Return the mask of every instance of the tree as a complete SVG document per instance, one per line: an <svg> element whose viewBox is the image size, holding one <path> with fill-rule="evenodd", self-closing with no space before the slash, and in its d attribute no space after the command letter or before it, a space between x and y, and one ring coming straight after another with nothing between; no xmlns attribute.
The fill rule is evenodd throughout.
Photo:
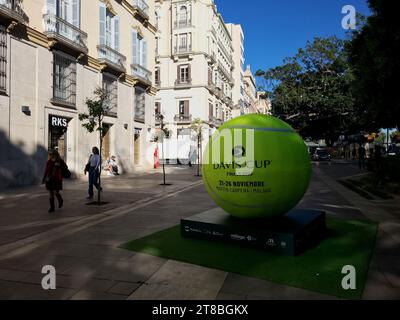
<svg viewBox="0 0 400 320"><path fill-rule="evenodd" d="M353 88L354 94L361 102L363 109L365 123L373 123L376 127L383 128L390 128L399 127L400 117L400 96L398 92L398 83L400 76L400 20L398 17L398 7L395 1L369 0L369 6L373 14L367 18L363 26L358 30L353 33L353 38L349 46L350 63L352 67L354 76Z"/></svg>
<svg viewBox="0 0 400 320"><path fill-rule="evenodd" d="M198 149L197 156L197 176L200 176L200 161L202 154L202 149L203 131L204 125L207 123L199 118L195 118L191 124L190 128L194 134L194 138L196 139L197 143L197 151Z"/></svg>
<svg viewBox="0 0 400 320"><path fill-rule="evenodd" d="M390 137L391 139L392 144L393 143L400 143L400 131L398 130L393 132L392 133Z"/></svg>
<svg viewBox="0 0 400 320"><path fill-rule="evenodd" d="M100 87L97 87L94 91L94 99L86 98L85 103L88 109L88 113L82 113L78 115L79 120L84 123L82 125L89 133L93 133L95 131L99 131L100 168L100 172L98 176L98 182L101 191L101 175L102 153L103 125L103 121L104 117L107 113L109 111L110 105L107 103L109 98L109 93L107 90ZM98 205L101 205L101 192L98 192Z"/></svg>
<svg viewBox="0 0 400 320"><path fill-rule="evenodd" d="M305 47L299 49L296 55L284 59L283 65L267 70L264 75L271 92L267 93L272 101L274 115L288 122L304 136L316 139L324 139L329 147L343 134L357 130L357 113L356 102L352 95L351 86L353 78L349 67L345 41L335 37L321 38L316 37L312 42L308 41Z"/></svg>
<svg viewBox="0 0 400 320"><path fill-rule="evenodd" d="M265 75L265 71L264 71L260 69L256 71L255 76L256 79L259 79L259 84L257 88L258 91L265 91L266 84Z"/></svg>
<svg viewBox="0 0 400 320"><path fill-rule="evenodd" d="M171 185L166 183L166 174L165 165L164 146L164 140L169 138L171 134L170 130L169 129L165 127L164 119L164 115L160 114L156 114L157 119L160 123L160 130L158 134L155 139L156 142L161 141L162 145L162 155L163 163L162 161L163 175L163 183L162 185L166 186Z"/></svg>

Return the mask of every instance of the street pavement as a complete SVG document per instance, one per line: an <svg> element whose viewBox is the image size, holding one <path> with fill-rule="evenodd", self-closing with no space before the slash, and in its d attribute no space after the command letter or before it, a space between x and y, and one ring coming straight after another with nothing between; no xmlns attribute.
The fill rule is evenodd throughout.
<svg viewBox="0 0 400 320"><path fill-rule="evenodd" d="M42 185L12 190L0 194L0 299L204 299L337 299L330 296L225 272L119 249L120 244L179 224L180 219L217 207L205 191L200 178L195 176L196 167L167 167L167 181L172 186L161 186L162 178L160 170L124 176L104 177L102 201L109 202L101 207L87 205L86 194L87 185L85 180L66 181L63 193L66 206L54 213L48 214L48 196ZM313 174L310 187L299 207L321 209L333 216L352 219L370 219L381 223L363 299L400 299L400 199L385 201L368 201L339 184L336 179L360 174L355 163L343 161L328 163L313 164ZM57 289L48 291L41 289L42 271L44 265L53 265L57 272Z"/></svg>

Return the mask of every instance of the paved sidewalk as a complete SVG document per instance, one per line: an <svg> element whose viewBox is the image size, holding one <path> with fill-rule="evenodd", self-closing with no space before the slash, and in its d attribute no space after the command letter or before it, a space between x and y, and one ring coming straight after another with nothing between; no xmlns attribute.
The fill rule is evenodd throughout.
<svg viewBox="0 0 400 320"><path fill-rule="evenodd" d="M161 177L159 173L116 178L105 181L105 199L111 202L107 207L85 207L85 184L73 183L66 187L65 193L70 200L75 195L79 200L68 203L66 208L52 216L47 213L46 194L39 190L29 193L32 197L29 204L23 204L24 197L17 197L0 200L1 211L0 228L8 232L0 248L0 298L5 299L337 299L330 296L229 273L119 249L121 243L142 237L178 224L182 218L216 207L205 191L200 179L194 176L195 168L170 168L169 178L174 186L160 187ZM382 223L374 258L372 262L364 298L400 298L399 263L398 221L393 214L366 200L360 200L358 195L346 189L335 181L335 175L340 176L343 170L351 172L352 168L342 168L353 164L333 164L329 167L324 165L315 166L310 188L299 206L324 209L330 215L354 219L378 218ZM57 291L44 291L40 285L42 278L41 267L48 264L55 266L57 271ZM30 232L25 231L26 223L41 224L27 228ZM14 237L11 243L9 237Z"/></svg>
<svg viewBox="0 0 400 320"><path fill-rule="evenodd" d="M48 194L43 185L22 188L0 193L0 246L44 232L58 226L74 222L121 207L128 206L150 198L158 198L167 191L176 190L198 180L192 172L188 173L184 168L169 167L167 171L167 179L171 178L173 185L166 187L159 186L162 181L161 170L156 170L145 173L143 172L127 176L118 176L112 177L102 176L103 193L101 200L109 203L101 207L87 205L90 201L86 200L87 194L87 184L85 177L75 180L65 180L62 194L64 198L64 207L51 215L47 211L49 207ZM93 201L98 199L96 193ZM182 170L186 173L181 174Z"/></svg>

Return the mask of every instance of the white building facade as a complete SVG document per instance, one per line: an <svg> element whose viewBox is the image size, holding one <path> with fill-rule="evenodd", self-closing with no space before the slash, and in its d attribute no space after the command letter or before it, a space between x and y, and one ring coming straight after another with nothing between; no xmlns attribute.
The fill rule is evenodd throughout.
<svg viewBox="0 0 400 320"><path fill-rule="evenodd" d="M173 145L165 158L187 158L188 149L179 155L176 149L181 149L175 144L181 142L190 143L190 132L189 127L193 120L200 119L204 121L204 139L203 144L207 143L209 137L217 127L227 120L232 118L232 112L233 106L232 93L234 82L232 71L234 68L232 38L230 33L216 7L213 0L198 1L194 0L158 0L155 6L157 33L155 81L155 85L158 90L155 101L156 113L163 115L165 124L172 132L169 142Z"/></svg>
<svg viewBox="0 0 400 320"><path fill-rule="evenodd" d="M96 86L108 89L107 114L104 120L103 141L103 158L116 155L122 172L129 172L140 166L147 166L146 150L152 147L147 137L154 126L154 99L156 91L152 83L154 66L155 32L154 0L31 0L27 1L13 0L0 0L0 188L38 183L42 176L48 149L57 149L72 171L78 175L82 172L92 148L99 145L99 132L87 133L78 118L80 113L87 113L86 98L92 98Z"/></svg>
<svg viewBox="0 0 400 320"><path fill-rule="evenodd" d="M258 113L258 111L256 107L256 103L258 99L257 94L256 82L251 70L250 65L247 65L246 69L244 72L244 76L243 80L244 86L244 109L243 107L244 114L249 114Z"/></svg>
<svg viewBox="0 0 400 320"><path fill-rule="evenodd" d="M244 33L242 27L238 24L227 24L227 27L230 32L232 36L232 45L234 49L233 58L234 63L235 67L233 71L233 76L235 83L232 92L232 97L234 105L233 112L233 117L237 117L241 115L245 114L245 102L244 79L244 72L243 68L245 60L244 51L244 40L245 42Z"/></svg>

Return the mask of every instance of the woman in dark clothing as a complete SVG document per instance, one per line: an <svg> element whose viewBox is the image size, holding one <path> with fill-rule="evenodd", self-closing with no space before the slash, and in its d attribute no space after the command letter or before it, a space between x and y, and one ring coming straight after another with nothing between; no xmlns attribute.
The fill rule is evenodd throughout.
<svg viewBox="0 0 400 320"><path fill-rule="evenodd" d="M63 199L59 191L62 190L62 168L65 164L63 160L60 157L59 153L55 150L51 150L49 153L49 157L46 166L45 172L43 178L42 183L45 183L46 188L49 192L49 197L50 207L48 212L55 212L55 195L57 198L60 209L63 205Z"/></svg>

